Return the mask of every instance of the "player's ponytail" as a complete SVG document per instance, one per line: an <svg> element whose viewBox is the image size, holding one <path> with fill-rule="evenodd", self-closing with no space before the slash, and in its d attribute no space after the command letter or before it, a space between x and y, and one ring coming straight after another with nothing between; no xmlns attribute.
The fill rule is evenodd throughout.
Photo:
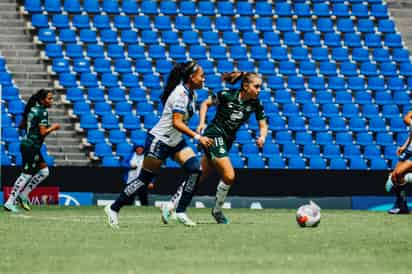
<svg viewBox="0 0 412 274"><path fill-rule="evenodd" d="M229 82L230 84L234 84L238 82L238 81L242 81L241 84L242 88L244 86L242 85L249 83L255 78L259 78L259 75L255 73L245 72L228 72L230 73L225 73L222 75L222 79L225 81Z"/></svg>
<svg viewBox="0 0 412 274"><path fill-rule="evenodd" d="M178 63L174 65L168 76L168 77L164 91L161 97L161 100L164 106L172 91L182 82L186 84L188 80L190 75L194 73L198 68L198 66L195 62L189 61L191 62L182 63Z"/></svg>
<svg viewBox="0 0 412 274"><path fill-rule="evenodd" d="M40 89L28 99L27 103L24 110L21 122L19 126L20 129L22 129L26 128L27 118L28 114L30 111L32 107L33 107L47 96L51 91L46 89Z"/></svg>

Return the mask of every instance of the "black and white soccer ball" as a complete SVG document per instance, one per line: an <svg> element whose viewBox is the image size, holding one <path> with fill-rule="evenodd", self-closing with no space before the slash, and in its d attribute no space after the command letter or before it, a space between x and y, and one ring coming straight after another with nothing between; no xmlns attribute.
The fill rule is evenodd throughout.
<svg viewBox="0 0 412 274"><path fill-rule="evenodd" d="M319 225L321 218L320 208L317 204L310 200L309 204L305 204L299 207L296 213L296 220L299 226L304 227L315 227Z"/></svg>

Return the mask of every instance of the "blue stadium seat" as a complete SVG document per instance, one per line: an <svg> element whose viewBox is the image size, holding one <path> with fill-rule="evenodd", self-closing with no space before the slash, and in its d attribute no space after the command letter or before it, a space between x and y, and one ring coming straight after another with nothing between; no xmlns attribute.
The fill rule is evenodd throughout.
<svg viewBox="0 0 412 274"><path fill-rule="evenodd" d="M380 19L384 19L388 18L388 9L386 5L378 4L372 4L370 10L370 15L375 17L376 18Z"/></svg>
<svg viewBox="0 0 412 274"><path fill-rule="evenodd" d="M98 29L101 30L105 29L109 29L111 28L110 23L110 17L106 15L100 14L99 14L93 17L93 26Z"/></svg>
<svg viewBox="0 0 412 274"><path fill-rule="evenodd" d="M374 77L368 77L367 88L371 90L376 92L377 91L382 91L386 90L385 83L385 82L384 78Z"/></svg>
<svg viewBox="0 0 412 274"><path fill-rule="evenodd" d="M262 2L258 1L260 2L256 2L255 7L255 13L259 16L265 17L266 16L272 16L273 14L273 9L272 5L266 2Z"/></svg>
<svg viewBox="0 0 412 274"><path fill-rule="evenodd" d="M391 34L386 34L384 38L384 42L385 46L386 46L390 48L402 48L403 46L403 44L401 36L399 34L395 34L389 33Z"/></svg>
<svg viewBox="0 0 412 274"><path fill-rule="evenodd" d="M94 149L94 154L99 157L112 156L113 154L111 146L107 143L96 143Z"/></svg>
<svg viewBox="0 0 412 274"><path fill-rule="evenodd" d="M43 8L41 0L28 0L24 1L24 10L29 13L41 13L43 10Z"/></svg>
<svg viewBox="0 0 412 274"><path fill-rule="evenodd" d="M255 26L257 31L268 32L272 32L273 30L273 19L270 17L260 17L256 19Z"/></svg>
<svg viewBox="0 0 412 274"><path fill-rule="evenodd" d="M284 169L286 166L284 161L282 157L278 155L274 155L270 157L269 158L268 167L272 169Z"/></svg>
<svg viewBox="0 0 412 274"><path fill-rule="evenodd" d="M321 90L316 92L315 101L316 103L321 104L329 103L333 103L333 97L332 92L323 90Z"/></svg>
<svg viewBox="0 0 412 274"><path fill-rule="evenodd" d="M308 58L309 54L308 49L305 47L293 47L291 51L291 57L296 61L308 61L309 57ZM281 60L286 60L288 59L287 50L286 48L285 51L283 55L282 54L281 56L282 52L279 53L278 59ZM275 48L272 48L272 58L276 59L273 56L273 49Z"/></svg>
<svg viewBox="0 0 412 274"><path fill-rule="evenodd" d="M332 20L329 18L319 18L317 21L316 25L316 29L322 33L330 33L335 32L334 28L334 24Z"/></svg>
<svg viewBox="0 0 412 274"><path fill-rule="evenodd" d="M159 9L160 13L167 14L165 15L170 15L174 16L178 14L178 9L177 4L173 1L162 1L161 3L160 1L160 5Z"/></svg>
<svg viewBox="0 0 412 274"><path fill-rule="evenodd" d="M203 32L204 31L212 31L212 22L210 18L211 17L205 16L197 16L195 19L194 25L196 29Z"/></svg>
<svg viewBox="0 0 412 274"><path fill-rule="evenodd" d="M337 24L336 29L342 33L352 33L356 30L354 30L355 27L353 22L351 19L341 18L337 20Z"/></svg>
<svg viewBox="0 0 412 274"><path fill-rule="evenodd" d="M88 29L81 29L80 31L79 38L81 42L88 44L96 44L97 42L97 35L96 31ZM71 30L67 30L69 32L66 34L66 38L64 40L60 38L61 41L68 43L76 43L76 35L74 31L72 32ZM61 30L64 31L66 31L65 30Z"/></svg>
<svg viewBox="0 0 412 274"><path fill-rule="evenodd" d="M300 31L301 32L313 32L313 28L314 28L312 20L308 18L299 18L296 22L296 30Z"/></svg>
<svg viewBox="0 0 412 274"><path fill-rule="evenodd" d="M289 116L288 119L288 129L294 131L304 131L306 130L305 123L304 119L300 116L296 115L297 116Z"/></svg>
<svg viewBox="0 0 412 274"><path fill-rule="evenodd" d="M316 106L312 104L312 93L309 92L304 90L300 90L296 93L295 98L295 102L300 104L304 104L302 111L303 112L305 116L311 116L315 112L317 113L318 111ZM316 108L316 112L315 110Z"/></svg>
<svg viewBox="0 0 412 274"><path fill-rule="evenodd" d="M320 147L316 144L310 144L312 143L303 145L303 156L306 158L317 156L321 155L320 154Z"/></svg>
<svg viewBox="0 0 412 274"><path fill-rule="evenodd" d="M305 3L295 3L294 6L294 14L298 16L299 17L311 17L312 13L311 9L309 5Z"/></svg>
<svg viewBox="0 0 412 274"><path fill-rule="evenodd" d="M338 117L334 117L334 118L329 120L329 130L331 130L334 132L338 132L347 131L346 123L344 118Z"/></svg>
<svg viewBox="0 0 412 274"><path fill-rule="evenodd" d="M358 3L356 4L352 4L351 9L351 14L357 18L368 18L369 16L369 10L367 5L365 4Z"/></svg>
<svg viewBox="0 0 412 274"><path fill-rule="evenodd" d="M62 58L63 56L63 49L61 45L55 44L47 44L45 47L45 53L48 58Z"/></svg>
<svg viewBox="0 0 412 274"><path fill-rule="evenodd" d="M332 170L346 170L347 168L345 159L338 157L334 157L336 158L331 158L330 161L329 168Z"/></svg>
<svg viewBox="0 0 412 274"><path fill-rule="evenodd" d="M109 131L109 135L108 140L109 138L110 143L115 144L117 144L126 142L126 133L123 131L118 129L114 129Z"/></svg>
<svg viewBox="0 0 412 274"><path fill-rule="evenodd" d="M102 159L102 167L120 167L121 163L120 165L120 160L113 156L104 156Z"/></svg>
<svg viewBox="0 0 412 274"><path fill-rule="evenodd" d="M352 60L358 62L365 62L370 60L369 56L369 52L368 49L362 48L354 48L352 51Z"/></svg>
<svg viewBox="0 0 412 274"><path fill-rule="evenodd" d="M95 116L91 114L85 114L80 117L80 127L84 129L90 130L91 129L98 129L98 124L97 120Z"/></svg>
<svg viewBox="0 0 412 274"><path fill-rule="evenodd" d="M304 78L303 78L299 76L291 76L289 77L288 78L287 86L289 89L296 90L300 90L305 89L305 87ZM300 72L305 76L308 75L310 75L310 68L304 68L307 69Z"/></svg>
<svg viewBox="0 0 412 274"><path fill-rule="evenodd" d="M78 88L68 88L66 92L66 98L70 101L84 101L84 95L82 90Z"/></svg>
<svg viewBox="0 0 412 274"><path fill-rule="evenodd" d="M48 17L45 15L38 13L40 14L33 14L31 18L31 25L35 28L49 28L49 24ZM56 15L52 17L54 18Z"/></svg>
<svg viewBox="0 0 412 274"><path fill-rule="evenodd" d="M99 13L101 12L100 3L99 5L99 0L88 0L83 2L83 10L88 13L92 14Z"/></svg>
<svg viewBox="0 0 412 274"><path fill-rule="evenodd" d="M146 0L145 0L140 3L140 10L143 14L148 15L157 15L158 13L158 11L157 2Z"/></svg>
<svg viewBox="0 0 412 274"><path fill-rule="evenodd" d="M309 169L316 170L325 170L327 167L326 161L320 156L319 155L317 156L313 156L309 158Z"/></svg>
<svg viewBox="0 0 412 274"><path fill-rule="evenodd" d="M317 68L315 63L308 61L304 61L300 63L299 68L299 72L304 76L313 76L317 75Z"/></svg>
<svg viewBox="0 0 412 274"><path fill-rule="evenodd" d="M329 17L331 14L331 12L328 5L323 3L314 3L312 7L313 15L317 16L318 17Z"/></svg>
<svg viewBox="0 0 412 274"><path fill-rule="evenodd" d="M342 45L341 39L339 35L337 33L331 32L329 33L325 33L324 38L324 45L330 47L341 47Z"/></svg>
<svg viewBox="0 0 412 274"><path fill-rule="evenodd" d="M88 143L93 144L101 143L105 142L105 136L103 131L99 130L88 130L87 133L87 139Z"/></svg>
<svg viewBox="0 0 412 274"><path fill-rule="evenodd" d="M315 77L310 77L308 83L308 88L310 89L319 91L327 89L326 88L326 86L324 78L320 76L313 76Z"/></svg>
<svg viewBox="0 0 412 274"><path fill-rule="evenodd" d="M340 64L340 73L346 77L354 76L358 76L357 67L356 63L348 62L344 62Z"/></svg>
<svg viewBox="0 0 412 274"><path fill-rule="evenodd" d="M52 71L56 73L65 73L70 72L70 65L68 60L64 59L56 58L57 59L53 59L52 64Z"/></svg>
<svg viewBox="0 0 412 274"><path fill-rule="evenodd" d="M327 129L325 121L320 117L317 116L313 116L309 118L308 129L312 131L317 132L326 131Z"/></svg>
<svg viewBox="0 0 412 274"><path fill-rule="evenodd" d="M239 17L235 19L235 26L238 31L245 32L249 32L253 31L253 22L251 18L249 17Z"/></svg>
<svg viewBox="0 0 412 274"><path fill-rule="evenodd" d="M56 35L54 31L54 30L47 28L43 28L45 29L39 29L38 32L38 37L39 41L46 44L49 43L56 43Z"/></svg>
<svg viewBox="0 0 412 274"><path fill-rule="evenodd" d="M179 8L180 12L184 15L189 16L197 15L196 5L194 2L188 1L181 1L180 4Z"/></svg>
<svg viewBox="0 0 412 274"><path fill-rule="evenodd" d="M316 132L315 138L315 142L316 144L324 146L325 145L334 143L333 142L333 138L331 133L329 132L324 131L322 132ZM297 137L296 140L297 142Z"/></svg>
<svg viewBox="0 0 412 274"><path fill-rule="evenodd" d="M323 104L322 107L322 112L325 117L330 117L328 118L335 117L339 116L339 109L337 105L335 104Z"/></svg>
<svg viewBox="0 0 412 274"><path fill-rule="evenodd" d="M394 48L392 52L392 60L396 62L410 62L410 59L408 50L404 48Z"/></svg>
<svg viewBox="0 0 412 274"><path fill-rule="evenodd" d="M62 5L61 5L60 1L52 0L44 0L44 10L49 13L60 13L62 9Z"/></svg>
<svg viewBox="0 0 412 274"><path fill-rule="evenodd" d="M285 32L283 36L283 38L284 44L290 47L302 46L301 45L301 38L299 34L294 32Z"/></svg>
<svg viewBox="0 0 412 274"><path fill-rule="evenodd" d="M175 22L174 24L176 29L180 31L192 31L191 20L192 19L188 16L179 16L175 18Z"/></svg>
<svg viewBox="0 0 412 274"><path fill-rule="evenodd" d="M110 112L105 114L101 117L101 126L105 129L119 129L119 122L117 118L113 113Z"/></svg>
<svg viewBox="0 0 412 274"><path fill-rule="evenodd" d="M288 168L291 169L304 169L306 168L306 164L304 160L300 156L296 155L289 157L288 162Z"/></svg>
<svg viewBox="0 0 412 274"><path fill-rule="evenodd" d="M268 46L279 46L281 45L280 38L279 34L271 31L268 31L263 33L263 43Z"/></svg>
<svg viewBox="0 0 412 274"><path fill-rule="evenodd" d="M96 102L94 105L94 113L100 116L103 116L107 114L112 113L112 108L110 104L105 101L101 101L103 102Z"/></svg>
<svg viewBox="0 0 412 274"><path fill-rule="evenodd" d="M355 156L357 157L351 157L349 160L349 168L352 170L364 170L368 169L367 163L366 163L364 159L359 156Z"/></svg>
<svg viewBox="0 0 412 274"><path fill-rule="evenodd" d="M130 0L123 0L122 3L121 8L122 12L123 12L128 15L135 15L138 13L139 9L138 4L136 1Z"/></svg>
<svg viewBox="0 0 412 274"><path fill-rule="evenodd" d="M182 39L183 43L190 45L195 45L199 44L199 39L198 32L194 31L183 31L182 35Z"/></svg>
<svg viewBox="0 0 412 274"><path fill-rule="evenodd" d="M88 90L87 99L94 103L99 102L105 101L104 92L102 89L98 88L91 88L89 89Z"/></svg>
<svg viewBox="0 0 412 274"><path fill-rule="evenodd" d="M332 49L331 58L336 62L344 62L349 61L349 52L347 48L343 48L337 47Z"/></svg>
<svg viewBox="0 0 412 274"><path fill-rule="evenodd" d="M375 25L373 21L369 19L362 18L358 20L357 26L357 30L362 33L369 34L375 33Z"/></svg>
<svg viewBox="0 0 412 274"><path fill-rule="evenodd" d="M114 0L103 0L102 7L103 12L104 12L108 14L114 15L115 14L120 14L118 1Z"/></svg>

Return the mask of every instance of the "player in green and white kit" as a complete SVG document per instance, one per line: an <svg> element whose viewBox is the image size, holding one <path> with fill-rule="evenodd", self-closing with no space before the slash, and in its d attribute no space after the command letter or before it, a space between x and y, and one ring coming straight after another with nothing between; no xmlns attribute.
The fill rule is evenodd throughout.
<svg viewBox="0 0 412 274"><path fill-rule="evenodd" d="M262 80L257 74L253 73L232 72L223 75L223 79L233 84L241 80L241 86L240 90L227 90L220 92L216 95L211 96L202 103L200 109L200 121L196 132L200 133L206 128L203 135L213 140L213 144L206 148L204 146L205 154L201 160L202 171L202 175L199 181L203 181L214 168L222 176L217 188L215 205L212 211L212 215L219 224L228 224L229 222L222 212L222 206L229 190L235 179L235 172L228 154L236 135L237 131L249 118L254 113L259 123L260 132L256 142L259 147L263 147L267 134L267 124L264 109L258 97L261 88ZM208 108L213 105L217 105L217 112L212 122L206 127L205 119ZM172 212L175 205L180 199L181 191L186 184L183 182L171 199L171 205L168 210Z"/></svg>
<svg viewBox="0 0 412 274"><path fill-rule="evenodd" d="M228 153L236 136L237 131L243 124L249 120L250 115L255 114L260 130L256 143L259 147L263 147L267 134L267 124L263 106L258 98L261 88L262 81L258 74L252 73L233 72L223 76L223 79L233 84L241 80L241 88L237 90L222 91L204 101L200 108L200 121L197 130L200 133L205 127L205 121L207 109L213 105L217 105L217 111L215 117L205 130L203 135L214 140L214 144L210 147L205 149L205 155L202 159L202 169L205 175L210 173L210 169L215 168L221 176L217 189L215 205L212 210L212 214L218 224L228 224L229 222L222 212L222 206L229 190L235 179L235 172L229 157Z"/></svg>
<svg viewBox="0 0 412 274"><path fill-rule="evenodd" d="M20 128L25 129L26 133L21 142L20 148L22 156L22 172L14 184L13 188L7 201L3 206L6 211L10 211L15 213L20 212L15 205L17 201L21 207L26 210L30 210L30 205L28 199L29 193L49 175L49 170L41 154L40 150L46 136L53 131L60 128L60 124L49 125L47 108L51 107L53 100L53 93L49 90L41 89L30 97L25 107Z"/></svg>

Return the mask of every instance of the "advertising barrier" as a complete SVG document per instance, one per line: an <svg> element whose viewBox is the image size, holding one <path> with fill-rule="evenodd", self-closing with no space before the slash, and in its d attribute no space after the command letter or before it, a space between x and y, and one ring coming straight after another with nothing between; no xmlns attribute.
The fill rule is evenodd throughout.
<svg viewBox="0 0 412 274"><path fill-rule="evenodd" d="M31 204L34 205L57 205L59 201L59 187L50 186L46 187L41 186L34 189L29 195L29 199ZM8 201L7 200L13 187L5 186L3 188L3 197L4 201Z"/></svg>
<svg viewBox="0 0 412 274"><path fill-rule="evenodd" d="M395 199L394 197L376 196L356 196L352 197L352 208L354 209L361 210L382 211L386 211L393 207L393 204ZM412 203L410 201L407 205L411 208L412 207ZM408 197L408 200L411 201L412 197Z"/></svg>
<svg viewBox="0 0 412 274"><path fill-rule="evenodd" d="M93 193L89 192L62 192L60 193L59 194L59 205L64 206L89 206L94 205L93 200Z"/></svg>

